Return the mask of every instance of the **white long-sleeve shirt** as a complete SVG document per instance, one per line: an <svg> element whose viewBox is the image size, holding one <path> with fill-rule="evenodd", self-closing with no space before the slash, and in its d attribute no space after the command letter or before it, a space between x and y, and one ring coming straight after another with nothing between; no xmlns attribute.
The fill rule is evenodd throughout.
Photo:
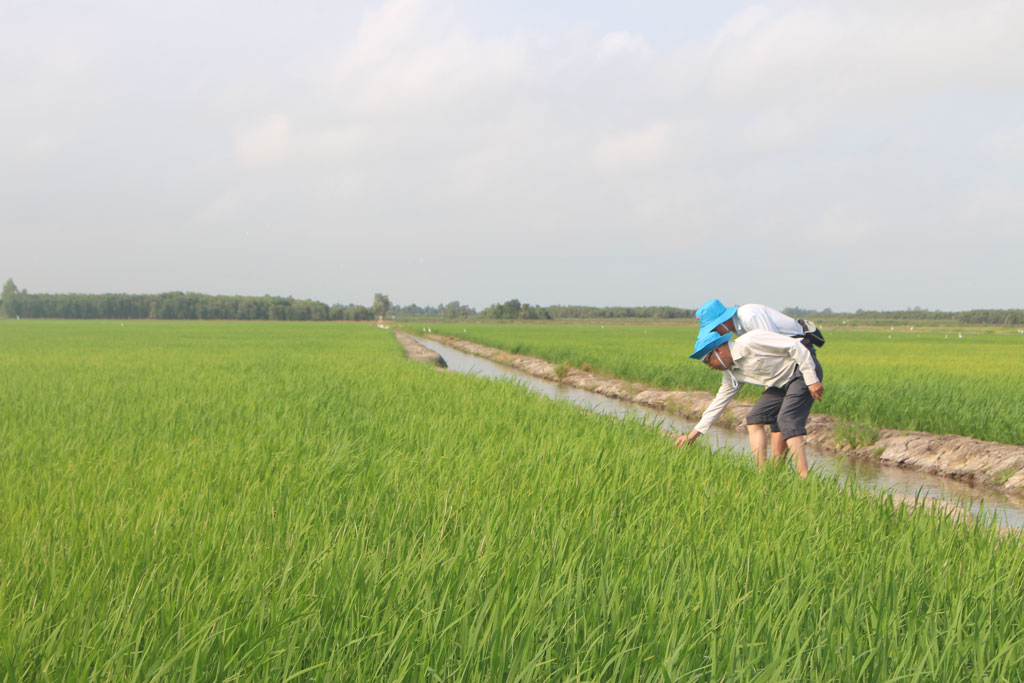
<svg viewBox="0 0 1024 683"><path fill-rule="evenodd" d="M797 336L802 336L804 332L799 323L792 318L772 308L759 304L746 304L739 306L734 317L735 333L737 337L754 330L766 330L792 337Z"/></svg>
<svg viewBox="0 0 1024 683"><path fill-rule="evenodd" d="M694 429L704 435L746 382L766 387L782 387L793 377L795 367L799 367L805 383L809 386L820 381L817 375L814 360L800 339L764 330L752 330L728 343L733 359L732 365L723 373L722 384L713 400L705 411Z"/></svg>

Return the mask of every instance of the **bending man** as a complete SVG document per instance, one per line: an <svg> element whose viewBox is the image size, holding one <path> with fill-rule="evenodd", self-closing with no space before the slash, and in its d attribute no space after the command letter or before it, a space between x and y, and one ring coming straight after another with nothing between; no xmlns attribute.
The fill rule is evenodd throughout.
<svg viewBox="0 0 1024 683"><path fill-rule="evenodd" d="M818 379L823 381L823 373L815 351L815 345L820 346L824 345L824 338L813 323L795 319L775 309L759 304L746 304L738 306L726 307L717 299L711 299L702 305L696 312L696 316L702 330L709 329L724 335L732 332L737 338L751 330L765 330L796 338L800 338L815 360ZM771 452L776 460L786 453L786 445L777 425L773 423L770 427L771 435Z"/></svg>
<svg viewBox="0 0 1024 683"><path fill-rule="evenodd" d="M809 473L803 442L807 420L813 400L822 400L823 389L817 363L800 339L764 330L753 330L730 342L728 336L703 327L690 357L703 361L708 367L723 372L722 384L716 396L691 432L677 438L676 445L685 446L706 432L736 395L744 383L757 384L766 388L746 419L750 444L759 468L764 464L766 457L765 425L778 424L781 439L794 455L799 474L804 479ZM781 460L782 450L773 453L773 460Z"/></svg>

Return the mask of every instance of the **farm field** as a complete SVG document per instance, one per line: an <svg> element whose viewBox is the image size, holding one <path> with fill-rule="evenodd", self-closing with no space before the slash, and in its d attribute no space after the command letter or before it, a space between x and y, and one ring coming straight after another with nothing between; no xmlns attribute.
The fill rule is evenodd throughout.
<svg viewBox="0 0 1024 683"><path fill-rule="evenodd" d="M684 456L652 426L600 416L539 397L512 383L441 372L405 360L392 334L363 324L202 322L28 321L0 322L0 568L0 672L8 680L723 680L1018 680L1024 667L1024 547L1019 536L921 511L908 515L887 501L814 478L802 482L783 468L758 474L750 462L697 447ZM594 327L589 343L576 345L570 335L513 342L579 348L573 363L608 361L607 371L654 369L657 357L692 341L692 327L648 332L653 346ZM827 371L840 376L839 350L859 347L831 333L823 357ZM665 363L663 382L688 382L686 363ZM505 329L473 328L475 334L535 333L525 325ZM868 360L879 341L862 347Z"/></svg>
<svg viewBox="0 0 1024 683"><path fill-rule="evenodd" d="M814 411L877 427L955 434L1024 446L1024 338L1016 334L980 334L959 336L955 333L902 333L826 330L827 344L818 352L825 374L825 402L815 404ZM717 391L722 375L688 358L698 329L689 325L648 325L458 324L432 324L432 331L577 367L589 366L595 371L661 388ZM739 397L754 401L762 389L750 386L744 388Z"/></svg>

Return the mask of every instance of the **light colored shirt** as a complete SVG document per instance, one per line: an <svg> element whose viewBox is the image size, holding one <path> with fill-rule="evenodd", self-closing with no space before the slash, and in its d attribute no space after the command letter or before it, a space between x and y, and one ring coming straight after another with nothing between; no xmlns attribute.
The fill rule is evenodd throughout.
<svg viewBox="0 0 1024 683"><path fill-rule="evenodd" d="M737 337L753 330L766 330L789 336L802 336L804 332L799 323L794 319L772 308L759 304L746 304L738 307L737 312L734 317L735 333Z"/></svg>
<svg viewBox="0 0 1024 683"><path fill-rule="evenodd" d="M820 381L816 372L814 359L799 339L764 330L752 330L728 343L734 361L723 374L722 385L694 429L704 435L746 382L766 387L783 387L793 376L798 366L805 382L809 386Z"/></svg>

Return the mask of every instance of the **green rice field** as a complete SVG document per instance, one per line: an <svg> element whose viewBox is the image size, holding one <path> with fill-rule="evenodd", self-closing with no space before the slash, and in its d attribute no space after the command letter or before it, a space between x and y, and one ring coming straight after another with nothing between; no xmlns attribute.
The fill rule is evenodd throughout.
<svg viewBox="0 0 1024 683"><path fill-rule="evenodd" d="M1016 334L966 334L961 337L955 332L854 332L826 330L827 344L817 352L825 374L825 398L813 410L875 427L964 435L986 440L1024 446L1024 336ZM695 325L432 324L433 331L577 367L588 366L595 371L661 388L717 391L722 375L689 358L698 331ZM761 391L760 387L745 387L740 397L754 401Z"/></svg>
<svg viewBox="0 0 1024 683"><path fill-rule="evenodd" d="M4 680L647 681L1022 680L1024 658L1024 544L989 524L961 523L922 509L910 515L886 501L815 477L802 482L786 467L757 473L750 460L697 447L682 453L653 426L593 414L528 392L517 385L435 370L406 360L391 333L360 323L0 321L0 675ZM616 346L641 330L617 329L601 337L596 326L578 358L615 371ZM839 395L843 368L857 368L851 346L872 354L881 341L859 347L836 334L822 356ZM688 340L692 329L650 330L653 346L635 343L638 371ZM665 363L662 382L689 382L685 363ZM550 330L552 346L588 332Z"/></svg>

